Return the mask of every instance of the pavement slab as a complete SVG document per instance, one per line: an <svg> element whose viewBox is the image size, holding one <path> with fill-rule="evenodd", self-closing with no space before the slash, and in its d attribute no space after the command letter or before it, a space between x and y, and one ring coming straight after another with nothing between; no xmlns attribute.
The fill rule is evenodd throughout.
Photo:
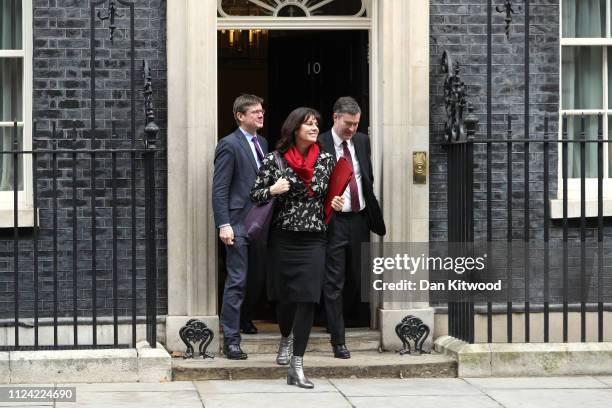
<svg viewBox="0 0 612 408"><path fill-rule="evenodd" d="M598 379L597 380L605 384L610 387L612 387L612 376L598 376L594 378Z"/></svg>
<svg viewBox="0 0 612 408"><path fill-rule="evenodd" d="M55 386L75 386L77 391L77 401L52 404L46 402L24 403L0 403L0 407L25 407L100 408L104 407L167 408L284 408L340 408L344 407L363 408L403 408L408 407L433 408L612 408L612 378L608 376L597 377L577 376L571 377L467 378L383 378L373 379L351 378L312 378L316 388L309 390L287 385L284 379L180 381L154 384L130 382L122 383L96 383L56 384Z"/></svg>
<svg viewBox="0 0 612 408"><path fill-rule="evenodd" d="M106 392L88 391L80 391L77 387L77 403L69 402L57 403L54 407L61 408L104 408L113 407L148 408L201 408L202 404L199 395L196 391L146 392L141 391L129 392L124 392L110 391Z"/></svg>
<svg viewBox="0 0 612 408"><path fill-rule="evenodd" d="M487 392L488 395L506 408L574 408L578 407L587 408L610 408L612 405L612 389L531 389L527 390L523 389L515 389L511 390L495 390Z"/></svg>
<svg viewBox="0 0 612 408"><path fill-rule="evenodd" d="M213 394L244 394L267 393L309 393L332 392L339 391L331 384L329 380L315 378L311 379L315 385L314 389L310 390L288 385L285 379L269 380L245 380L227 381L217 380L194 382L197 389L203 397Z"/></svg>
<svg viewBox="0 0 612 408"><path fill-rule="evenodd" d="M475 396L458 396L399 396L391 398L387 397L349 397L350 403L356 408L404 408L408 407L429 408L441 408L445 407L460 408L502 408L499 404L485 395Z"/></svg>
<svg viewBox="0 0 612 408"><path fill-rule="evenodd" d="M187 391L195 391L196 387L193 382L187 381L178 381L174 382L154 383L141 383L137 382L121 383L85 383L57 384L57 387L77 387L77 393L82 392L164 392Z"/></svg>
<svg viewBox="0 0 612 408"><path fill-rule="evenodd" d="M605 388L611 386L605 384L593 377L585 376L577 376L575 377L544 377L536 378L530 377L490 378L465 378L464 380L482 390L505 389L588 389Z"/></svg>
<svg viewBox="0 0 612 408"><path fill-rule="evenodd" d="M344 408L350 408L351 404L338 392L296 392L292 393L253 393L231 394L212 394L202 397L205 408L242 408L246 407L253 408Z"/></svg>
<svg viewBox="0 0 612 408"><path fill-rule="evenodd" d="M483 394L477 389L461 379L434 379L413 378L409 379L334 379L329 381L341 392L348 397L373 396L381 397L392 396L415 396L420 395L424 396L428 395L432 396L463 395L478 396Z"/></svg>

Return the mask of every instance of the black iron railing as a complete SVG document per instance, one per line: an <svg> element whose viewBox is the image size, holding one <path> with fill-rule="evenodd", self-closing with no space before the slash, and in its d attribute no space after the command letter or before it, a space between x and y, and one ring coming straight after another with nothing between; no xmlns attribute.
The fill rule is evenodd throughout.
<svg viewBox="0 0 612 408"><path fill-rule="evenodd" d="M135 39L135 7L133 2L122 0L92 0L85 7L89 7L89 100L82 105L89 107L89 126L75 121L71 129L58 129L54 121L43 131L32 125L33 142L31 151L20 147L17 122L14 123L12 149L0 151L0 155L12 158L13 219L12 236L2 236L1 243L4 250L0 255L0 272L12 299L4 299L0 306L0 324L14 327L13 344L0 344L0 349L45 349L137 346L137 323L145 323L147 341L156 348L157 294L157 275L155 221L155 162L158 130L153 107L152 75L147 63L143 61L143 78L137 78ZM121 123L119 132L116 121L106 124L96 116L100 110L115 103L98 97L97 82L100 76L97 50L102 47L114 48L114 37L120 32L127 45L126 57L129 61L129 89L121 89L119 94L129 96L128 123ZM137 136L136 100L138 79L143 79L145 126L141 137ZM31 160L32 191L31 208L24 209L22 198L29 193L18 184L21 176L24 186L30 184L23 164ZM32 224L26 228L19 225L20 214L31 210ZM112 340L99 338L104 332L100 324L112 325ZM110 44L101 39L103 25L108 27ZM42 335L40 328L53 327L53 335ZM120 27L117 20L124 17L130 27ZM12 240L12 253L7 248L7 238ZM131 329L129 335L121 331L126 325ZM65 330L72 324L71 337Z"/></svg>
<svg viewBox="0 0 612 408"><path fill-rule="evenodd" d="M12 288L14 344L0 345L0 349L32 349L136 346L137 322L144 320L146 324L146 339L155 348L157 314L155 210L155 156L158 151L155 144L157 128L151 118L147 131L146 139L134 147L122 147L120 139L114 146L105 147L93 139L77 138L78 130L58 132L53 124L50 138L38 138L34 122L34 145L41 144L49 147L29 150L14 149L0 152L13 157L13 219ZM33 230L24 233L19 225L20 203L18 185L19 163L24 163L29 155L32 163L32 206L26 210L31 212ZM50 212L50 216L40 217L41 206L38 186L43 180L51 183L50 203L44 210ZM112 322L113 341L102 345L98 340L100 316L108 324ZM49 279L40 279L40 271L45 268L45 276L51 276L51 306L40 298L40 289ZM51 250L44 251L46 259L41 259L40 229L51 230ZM67 325L69 317L72 321L72 344L60 344L58 330ZM99 277L100 265L104 260L97 258L100 250L111 259L111 277ZM119 320L131 326L131 341L119 340ZM41 339L39 332L41 318L54 329L52 338ZM109 210L111 214L111 225L102 225L96 213ZM104 297L105 306L100 307L97 296L101 289L98 285L104 285L109 296ZM78 327L91 324L91 340L82 341L83 332ZM59 231L69 229L72 243L60 242ZM23 326L32 326L33 338L24 345L25 333ZM66 214L71 213L69 225L58 223L58 213ZM120 178L118 161L130 161L130 172L124 164ZM13 148L18 147L16 121L13 128ZM71 270L59 269L60 254ZM70 191L71 195L58 194L58 183L67 187L64 192ZM19 284L26 284L33 289L32 298ZM39 167L47 167L46 163L51 163L43 178ZM138 289L138 280L145 282L145 290ZM25 255L32 263L20 262L20 257ZM119 210L130 217L118 217ZM92 296L84 296L81 292L87 293L88 288ZM131 234L119 232L131 228ZM144 257L138 253L144 245ZM99 309L106 311L103 317L99 315ZM137 195L144 191L144 200ZM144 217L135 214L144 211ZM90 130L80 134L93 134ZM118 267L120 262L129 264ZM91 274L88 280L84 273Z"/></svg>
<svg viewBox="0 0 612 408"><path fill-rule="evenodd" d="M612 141L603 139L603 115L598 117L597 131L586 129L584 116L562 116L560 137L549 137L549 120L544 118L543 131L534 132L531 125L530 84L530 4L528 0L520 7L511 1L495 2L487 0L486 128L484 138L477 138L477 121L473 113L464 118L468 87L460 77L461 66L445 52L442 56L442 70L445 74L444 91L446 118L443 145L447 155L448 239L461 256L479 246L489 253L504 243L504 259L496 259L499 265L488 264L488 273L504 271L505 292L502 297L491 299L448 296L448 330L450 335L474 343L476 333L483 333L475 316L480 313L486 314L486 341L517 341L512 334L518 331L513 322L522 320L524 337L518 341L530 342L537 337L548 343L554 337L567 342L573 332L570 320L570 311L579 311L580 342L589 339L587 319L589 312L596 312L596 339L604 342L604 327L608 325L606 310L612 310L612 300L609 295L612 283L609 242L604 215L604 151ZM505 15L505 39L510 42L514 13L523 12L523 84L524 94L521 136L514 137L511 114L506 115L506 133L493 134L493 54L492 50L494 10ZM587 213L587 179L597 179L597 211ZM593 170L587 175L587 147L596 144L596 157L589 158L597 163L596 177ZM532 313L542 313L542 333L535 334L532 324ZM580 187L572 191L571 203L579 203L579 215L570 214L570 179ZM561 313L561 333L552 333L551 315ZM505 316L505 333L495 333L494 317ZM558 195L562 208L552 221L551 203ZM570 148L575 163L573 174L569 173ZM568 121L573 121L575 131L568 137Z"/></svg>
<svg viewBox="0 0 612 408"><path fill-rule="evenodd" d="M522 312L524 324L524 342L532 341L531 309L543 313L543 341L548 342L551 336L550 309L558 310L562 315L562 340L567 343L570 331L569 312L573 302L579 311L580 341L587 341L587 309L594 309L597 315L597 341L604 341L606 293L612 281L612 272L606 264L607 248L604 244L605 231L604 216L604 150L612 141L603 139L602 114L598 119L597 138L587 138L584 116L563 117L561 139L550 139L546 117L542 138L525 139L512 137L512 123L508 114L506 136L498 139L476 140L471 136L445 144L448 156L448 221L449 243L475 243L474 207L486 208L486 232L483 237L489 245L500 241L493 238L493 226L505 222L507 249L505 287L506 305L491 301L481 304L464 300L457 302L450 301L448 307L449 335L474 343L475 325L475 308L483 310L487 317L487 342L493 342L493 318L505 305L506 323L506 342L513 342L513 313ZM552 237L551 212L551 185L556 179L550 165L550 155L556 156L557 152L561 152L561 188L562 214L556 226L561 229L561 237ZM587 145L595 144L597 152L597 213L587 215L586 166ZM579 174L580 193L571 201L578 201L580 208L578 221L571 221L569 214L569 147L578 148ZM474 154L475 149L486 153L486 165L478 170L486 174L485 206L474 194ZM497 192L491 187L497 176L506 187L505 221L493 216L492 195ZM529 168L530 152L542 152L541 189L532 190L528 175L536 173ZM529 212L539 210L528 202L541 201L543 216L541 220L542 238L535 239L534 229L540 228L530 224ZM492 154L505 151L506 173L493 172ZM551 256L560 261L561 283L551 278ZM568 121L578 122L580 131L578 138L568 138ZM512 251L517 249L513 242L521 241L520 254L524 259L516 265ZM515 158L518 153L523 155L521 178L517 179ZM523 184L523 196L520 203L513 197L516 184ZM512 217L520 210L524 211L523 218L518 221ZM543 259L535 261L531 250L543 255ZM595 296L587 294L589 286L597 288ZM556 288L560 298L552 300ZM517 153L516 146L523 146L522 150ZM542 251L534 250L541 243ZM589 249L592 243L597 249ZM537 280L531 275L538 273Z"/></svg>

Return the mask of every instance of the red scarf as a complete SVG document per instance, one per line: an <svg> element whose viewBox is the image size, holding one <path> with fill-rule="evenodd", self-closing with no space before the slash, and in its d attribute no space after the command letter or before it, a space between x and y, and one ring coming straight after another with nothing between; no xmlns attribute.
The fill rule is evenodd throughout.
<svg viewBox="0 0 612 408"><path fill-rule="evenodd" d="M309 149L305 158L301 154L295 145L291 146L284 155L284 157L289 165L303 181L307 188L309 197L313 197L315 194L311 187L314 170L314 166L319 155L319 146L315 142Z"/></svg>

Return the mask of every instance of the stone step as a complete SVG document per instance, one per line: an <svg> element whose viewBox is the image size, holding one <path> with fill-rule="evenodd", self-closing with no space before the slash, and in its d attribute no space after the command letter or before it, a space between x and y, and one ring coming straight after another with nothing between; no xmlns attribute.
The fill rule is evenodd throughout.
<svg viewBox="0 0 612 408"><path fill-rule="evenodd" d="M333 358L332 352L307 353L304 359L305 371L308 376L315 378L319 377L334 378L364 378L457 377L457 363L451 358L443 354L401 355L397 353L370 351L353 352L351 358L346 360ZM247 360L229 360L220 355L212 359L195 359L185 360L181 358L174 358L172 362L173 370L173 379L177 381L217 380L240 379L273 379L284 378L287 373L287 366L278 366L275 362L276 354L250 354Z"/></svg>
<svg viewBox="0 0 612 408"><path fill-rule="evenodd" d="M276 332L266 332L253 335L242 334L241 348L248 354L256 353L263 354L276 353L278 349L280 335L277 330ZM347 347L352 351L378 351L380 344L380 332L376 330L366 329L346 329L346 339ZM330 335L321 328L313 328L308 343L307 352L328 352L331 350ZM222 348L223 341L219 342Z"/></svg>

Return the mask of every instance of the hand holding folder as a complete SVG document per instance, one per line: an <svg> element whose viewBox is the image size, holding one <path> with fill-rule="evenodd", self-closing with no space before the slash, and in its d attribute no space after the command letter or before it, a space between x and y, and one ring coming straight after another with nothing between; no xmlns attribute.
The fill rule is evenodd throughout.
<svg viewBox="0 0 612 408"><path fill-rule="evenodd" d="M353 167L345 157L340 157L337 162L330 176L330 177L327 195L325 199L324 206L325 224L329 224L333 210L331 204L333 197L338 196L342 196L350 181L353 174Z"/></svg>

